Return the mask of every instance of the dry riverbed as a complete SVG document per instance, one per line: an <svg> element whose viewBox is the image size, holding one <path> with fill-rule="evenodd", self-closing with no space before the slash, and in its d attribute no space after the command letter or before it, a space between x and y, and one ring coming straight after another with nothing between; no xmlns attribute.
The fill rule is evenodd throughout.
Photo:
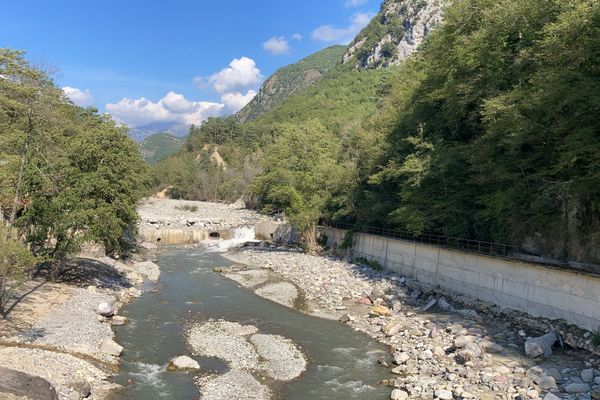
<svg viewBox="0 0 600 400"><path fill-rule="evenodd" d="M600 359L586 352L567 348L555 350L553 354L545 358L530 358L524 355L523 345L529 335L536 335L541 332L514 325L512 321L462 306L438 291L435 296L425 293L425 289L399 276L377 272L370 268L333 258L311 256L289 249L263 249L245 248L232 253L227 257L240 264L227 268L216 268L218 272L260 295L279 303L319 317L335 318L387 345L389 349L389 356L380 362L390 366L391 378L382 384L390 384L391 399L512 399L579 400L600 399Z"/></svg>
<svg viewBox="0 0 600 400"><path fill-rule="evenodd" d="M103 399L115 386L107 381L117 368L120 346L112 340L114 335L110 325L126 323L125 319L118 316L118 308L142 293L135 285L148 281L157 281L160 273L157 264L145 261L122 262L104 257L99 259L81 258L74 261L59 283L51 283L42 278L27 282L14 296L15 301L7 320L0 322L0 367L43 378L56 390L56 398L50 392L39 398L72 400L86 397L93 400ZM0 399L7 392L6 396L22 395L33 389L27 381L28 377L16 374L15 377L1 382ZM99 306L104 302L114 316L106 317L99 314Z"/></svg>

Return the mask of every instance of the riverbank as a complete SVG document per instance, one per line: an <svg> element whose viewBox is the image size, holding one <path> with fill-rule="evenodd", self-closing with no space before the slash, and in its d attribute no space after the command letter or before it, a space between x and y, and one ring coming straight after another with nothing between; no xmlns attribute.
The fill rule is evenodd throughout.
<svg viewBox="0 0 600 400"><path fill-rule="evenodd" d="M33 376L45 379L56 390L56 398L50 392L39 398L67 400L85 398L103 400L116 386L108 381L118 366L118 357L122 349L113 339L112 325L126 323L125 319L118 316L119 308L142 293L137 287L145 282L156 282L160 274L158 266L137 255L134 259L124 262L107 258L79 258L71 261L58 283L47 282L44 276L25 283L14 295L8 318L0 324L0 367L21 372L28 375L17 375L8 382L4 382L0 391L23 395L34 389L26 380ZM101 312L102 304L110 311Z"/></svg>
<svg viewBox="0 0 600 400"><path fill-rule="evenodd" d="M217 269L221 273L264 297L313 315L338 319L389 347L389 355L380 362L388 364L392 375L388 383L393 389L392 398L437 398L442 399L465 398L491 399L498 398L547 399L596 399L600 398L600 360L586 352L569 349L556 349L554 354L544 359L532 359L525 356L523 346L529 333L505 320L454 304L449 298L429 296L416 284L401 277L376 271L369 267L354 264L334 258L318 257L283 249L249 249L235 250L228 258L240 264L229 268Z"/></svg>

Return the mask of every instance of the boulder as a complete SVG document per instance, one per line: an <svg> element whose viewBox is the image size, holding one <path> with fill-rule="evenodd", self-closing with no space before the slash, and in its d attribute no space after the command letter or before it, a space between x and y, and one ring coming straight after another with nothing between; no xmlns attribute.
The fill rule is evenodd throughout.
<svg viewBox="0 0 600 400"><path fill-rule="evenodd" d="M591 383L594 379L594 369L590 368L588 369L586 369L582 370L581 375L581 379L586 383Z"/></svg>
<svg viewBox="0 0 600 400"><path fill-rule="evenodd" d="M89 397L91 394L92 388L90 384L90 383L85 380L81 379L69 383L69 387L75 392L78 397L78 399L83 399Z"/></svg>
<svg viewBox="0 0 600 400"><path fill-rule="evenodd" d="M390 398L392 399L390 400L404 400L408 399L408 393L402 390L398 389L394 389L391 394Z"/></svg>
<svg viewBox="0 0 600 400"><path fill-rule="evenodd" d="M55 389L46 379L30 375L17 371L2 367L0 367L0 393L10 393L18 396L22 396L32 400L59 400Z"/></svg>
<svg viewBox="0 0 600 400"><path fill-rule="evenodd" d="M540 337L532 338L528 339L525 343L525 352L528 357L532 358L536 358L542 356L549 357L552 353L552 347L557 340L557 335L553 332L549 333Z"/></svg>
<svg viewBox="0 0 600 400"><path fill-rule="evenodd" d="M591 388L589 384L585 383L570 383L564 387L565 392L568 393L584 393L591 392Z"/></svg>
<svg viewBox="0 0 600 400"><path fill-rule="evenodd" d="M504 350L503 346L500 345L491 341L485 340L484 340L479 343L479 348L486 353L495 354L499 354L503 352Z"/></svg>
<svg viewBox="0 0 600 400"><path fill-rule="evenodd" d="M198 362L191 358L187 356L181 356L173 358L169 361L167 369L170 371L196 371L200 370L200 366Z"/></svg>
<svg viewBox="0 0 600 400"><path fill-rule="evenodd" d="M379 298L385 298L386 293L384 289L380 286L375 286L372 291L369 297L371 301L375 302L374 301Z"/></svg>
<svg viewBox="0 0 600 400"><path fill-rule="evenodd" d="M121 355L123 351L123 347L121 346L113 340L111 339L106 338L101 341L99 348L100 347L101 352L117 357Z"/></svg>
<svg viewBox="0 0 600 400"><path fill-rule="evenodd" d="M103 302L98 305L96 313L104 317L111 317L113 316L115 312L113 306L107 302Z"/></svg>

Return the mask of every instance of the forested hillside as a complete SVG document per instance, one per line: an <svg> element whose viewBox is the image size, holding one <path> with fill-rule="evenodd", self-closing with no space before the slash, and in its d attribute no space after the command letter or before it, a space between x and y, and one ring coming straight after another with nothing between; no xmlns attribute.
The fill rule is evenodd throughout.
<svg viewBox="0 0 600 400"><path fill-rule="evenodd" d="M153 165L169 156L178 152L187 139L174 136L167 133L158 133L145 138L140 143L140 148L142 156L149 164Z"/></svg>
<svg viewBox="0 0 600 400"><path fill-rule="evenodd" d="M312 85L331 69L341 62L343 56L346 50L346 46L331 46L316 53L294 64L282 68L277 71L265 81L257 95L243 109L238 112L237 116L240 122L248 122L254 120L263 114L279 105L295 93Z"/></svg>
<svg viewBox="0 0 600 400"><path fill-rule="evenodd" d="M346 63L335 67L316 83L290 97L254 121L240 125L233 121L219 124L219 141L193 133L188 143L214 143L230 150L239 167L234 194L244 194L252 204L265 208L284 208L291 215L302 213L314 223L320 217L363 225L372 225L514 244L533 254L583 261L600 261L600 144L598 118L600 103L600 7L597 1L485 0L456 0L450 5L437 1L387 1L382 6L382 11L356 39L346 54ZM299 165L274 164L272 153L285 154L281 147L310 137L310 133L336 139L338 147L327 150L341 169L331 169L318 155ZM397 50L416 21L430 21L435 30L424 29L423 45L404 62L397 55L372 64L374 51L392 32ZM317 202L309 188L291 177L298 174L312 177L311 185L324 188ZM198 144L172 158L170 163L197 158ZM336 176L333 182L321 172ZM266 185L266 180L285 184ZM365 51L356 50L362 41ZM164 187L170 180L159 180Z"/></svg>
<svg viewBox="0 0 600 400"><path fill-rule="evenodd" d="M93 108L83 109L72 104L46 73L30 65L24 58L23 53L0 48L0 216L0 309L2 313L3 296L9 293L8 289L30 273L35 262L44 261L50 268L53 279L59 275L66 259L78 251L83 242L92 241L103 244L109 254L118 254L128 246L124 233L134 231L137 219L136 204L148 191L151 177L149 169L140 156L137 144L129 137L125 128L119 128L109 116L99 114Z"/></svg>

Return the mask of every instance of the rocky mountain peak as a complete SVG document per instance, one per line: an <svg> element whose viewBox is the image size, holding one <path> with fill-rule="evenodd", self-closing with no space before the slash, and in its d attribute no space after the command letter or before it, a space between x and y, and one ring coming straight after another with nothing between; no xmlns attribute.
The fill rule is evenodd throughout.
<svg viewBox="0 0 600 400"><path fill-rule="evenodd" d="M379 13L361 33L354 40L343 57L343 63L355 63L357 68L361 69L368 68L381 68L398 64L404 60L418 48L425 38L443 19L443 13L452 0L384 0Z"/></svg>

